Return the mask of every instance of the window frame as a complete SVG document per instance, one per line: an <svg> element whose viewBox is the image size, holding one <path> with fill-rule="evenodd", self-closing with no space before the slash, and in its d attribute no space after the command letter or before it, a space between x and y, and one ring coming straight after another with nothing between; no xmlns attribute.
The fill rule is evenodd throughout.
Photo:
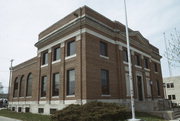
<svg viewBox="0 0 180 121"><path fill-rule="evenodd" d="M101 40L99 44L100 48L100 55L103 56L108 57L108 43L102 41Z"/></svg>
<svg viewBox="0 0 180 121"><path fill-rule="evenodd" d="M32 73L29 73L27 79L26 92L26 96L31 96L32 96L32 83L33 78L32 77ZM29 84L30 84L31 84L30 86ZM28 94L30 93L30 95ZM30 82L30 81L31 81L31 82ZM30 92L29 92L29 91L30 91Z"/></svg>
<svg viewBox="0 0 180 121"><path fill-rule="evenodd" d="M41 91L40 97L46 97L47 95L47 83L48 79L46 75L45 75L41 77L41 89L40 93Z"/></svg>
<svg viewBox="0 0 180 121"><path fill-rule="evenodd" d="M157 72L158 72L158 67L157 63L154 63L154 71Z"/></svg>
<svg viewBox="0 0 180 121"><path fill-rule="evenodd" d="M53 61L56 61L61 59L61 49L58 45L57 47L54 47L53 50ZM59 57L58 55L59 52ZM59 51L58 52L58 50L59 50Z"/></svg>
<svg viewBox="0 0 180 121"><path fill-rule="evenodd" d="M13 96L14 97L18 97L18 91L19 85L19 81L18 77L16 77L14 83Z"/></svg>
<svg viewBox="0 0 180 121"><path fill-rule="evenodd" d="M110 84L109 84L109 70L106 70L106 69L101 69L100 79L101 79L101 93L102 95L110 95ZM105 78L103 77L105 73ZM105 79L106 78L106 79ZM105 89L104 89L105 88Z"/></svg>
<svg viewBox="0 0 180 121"><path fill-rule="evenodd" d="M19 97L24 97L25 95L24 96L25 92L24 94L25 88L25 76L23 74L20 79L20 84L19 88L20 86L19 91Z"/></svg>
<svg viewBox="0 0 180 121"><path fill-rule="evenodd" d="M66 92L67 94L65 95L69 96L73 96L71 95L75 96L75 92L76 82L76 72L74 68L73 69L69 69L65 72L67 72L67 87L66 85L67 89L66 91L68 92ZM73 72L74 74L74 79L75 80L70 80L70 73L71 71L75 71ZM74 88L72 90L70 89L72 86L70 82L73 82L74 81L74 86L73 84Z"/></svg>
<svg viewBox="0 0 180 121"><path fill-rule="evenodd" d="M76 53L76 41L74 40L70 40L72 41L68 41L67 44L67 52L66 56L68 57L69 56L75 55ZM70 52L73 50L71 50L71 46L72 42L74 45L74 52Z"/></svg>
<svg viewBox="0 0 180 121"><path fill-rule="evenodd" d="M141 66L141 58L139 54L135 54L135 65L140 66Z"/></svg>
<svg viewBox="0 0 180 121"><path fill-rule="evenodd" d="M128 54L127 49L123 49L123 60L124 62L128 62Z"/></svg>
<svg viewBox="0 0 180 121"><path fill-rule="evenodd" d="M42 53L42 64L40 65L47 65L48 63L48 51L46 51Z"/></svg>
<svg viewBox="0 0 180 121"><path fill-rule="evenodd" d="M58 72L54 73L53 72L52 78L53 76L52 81L52 96L54 97L55 96L59 96L60 87L60 73ZM58 81L58 91L56 91L56 87L55 89L57 83L56 82ZM59 78L58 76L59 80L56 80L55 76L56 78L56 75L59 76Z"/></svg>
<svg viewBox="0 0 180 121"><path fill-rule="evenodd" d="M149 69L149 59L145 57L144 60L144 67L147 69Z"/></svg>

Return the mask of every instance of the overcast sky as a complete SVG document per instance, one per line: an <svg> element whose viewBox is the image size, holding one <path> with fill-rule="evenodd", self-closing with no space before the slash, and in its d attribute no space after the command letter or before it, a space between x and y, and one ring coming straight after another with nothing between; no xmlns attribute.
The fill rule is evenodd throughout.
<svg viewBox="0 0 180 121"><path fill-rule="evenodd" d="M2 82L5 87L5 90L7 90L9 78L9 73L10 59L15 59L13 65L16 65L29 59L36 56L37 49L33 46L38 40L38 34L45 29L56 22L64 17L71 12L80 7L86 5L107 17L113 20L117 20L124 24L125 23L124 12L123 0L0 0L0 82ZM160 49L160 53L163 57L165 48L164 45L163 32L170 34L176 27L179 32L180 30L180 0L127 0L128 18L129 27L135 30L140 31L143 36L149 40L151 44L152 44ZM161 58L163 77L168 77L168 69L166 59ZM173 71L173 75L180 75L180 68L174 68Z"/></svg>

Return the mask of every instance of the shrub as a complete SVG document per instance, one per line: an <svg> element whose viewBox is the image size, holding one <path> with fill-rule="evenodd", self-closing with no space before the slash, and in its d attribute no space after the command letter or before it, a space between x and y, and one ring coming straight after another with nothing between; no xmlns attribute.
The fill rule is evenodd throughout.
<svg viewBox="0 0 180 121"><path fill-rule="evenodd" d="M58 111L53 115L51 117L52 121L124 121L124 120L129 118L131 114L124 106L119 105L110 103L95 102L91 102L81 106L79 105L73 105L75 104L70 105L62 110Z"/></svg>

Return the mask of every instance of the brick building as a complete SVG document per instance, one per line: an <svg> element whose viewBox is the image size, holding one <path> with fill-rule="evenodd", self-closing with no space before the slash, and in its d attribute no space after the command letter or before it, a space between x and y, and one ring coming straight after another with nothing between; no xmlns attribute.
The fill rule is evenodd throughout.
<svg viewBox="0 0 180 121"><path fill-rule="evenodd" d="M13 67L11 86L10 90L9 105L10 108L19 112L28 112L48 114L58 109L61 109L68 105L73 103L78 104L83 104L94 100L119 103L129 105L130 101L130 95L129 88L127 56L125 30L125 26L117 21L112 21L86 6L85 6L74 11L39 34L39 40L35 45L37 48L37 56L23 63ZM143 37L140 32L129 29L131 49L132 63L133 79L136 107L137 110L145 110L145 106L149 110L153 110L156 102L164 97L163 95L162 78L160 61L161 57L157 48L150 44L148 40Z"/></svg>

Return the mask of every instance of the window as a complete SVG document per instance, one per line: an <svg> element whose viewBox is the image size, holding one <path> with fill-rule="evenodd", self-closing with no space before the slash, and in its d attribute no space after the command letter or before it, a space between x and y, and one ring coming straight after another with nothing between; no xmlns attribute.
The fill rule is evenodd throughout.
<svg viewBox="0 0 180 121"><path fill-rule="evenodd" d="M12 107L12 111L15 111L15 107Z"/></svg>
<svg viewBox="0 0 180 121"><path fill-rule="evenodd" d="M52 90L52 96L58 96L59 94L60 78L60 77L59 73L54 73L53 76L53 83L52 87L53 85Z"/></svg>
<svg viewBox="0 0 180 121"><path fill-rule="evenodd" d="M104 56L108 56L107 51L107 44L103 42L100 42L100 55Z"/></svg>
<svg viewBox="0 0 180 121"><path fill-rule="evenodd" d="M58 48L54 48L53 57L53 61L59 60L60 58L60 47L56 47Z"/></svg>
<svg viewBox="0 0 180 121"><path fill-rule="evenodd" d="M139 66L141 65L140 56L136 54L135 57L135 64Z"/></svg>
<svg viewBox="0 0 180 121"><path fill-rule="evenodd" d="M26 96L32 96L32 74L30 72L27 78L27 85Z"/></svg>
<svg viewBox="0 0 180 121"><path fill-rule="evenodd" d="M18 95L18 79L17 76L14 82L14 92L13 97L17 97Z"/></svg>
<svg viewBox="0 0 180 121"><path fill-rule="evenodd" d="M24 97L25 87L25 80L24 76L22 76L20 82L20 90L19 95L20 97Z"/></svg>
<svg viewBox="0 0 180 121"><path fill-rule="evenodd" d="M44 108L38 108L38 113L44 113Z"/></svg>
<svg viewBox="0 0 180 121"><path fill-rule="evenodd" d="M26 107L25 110L25 112L30 112L30 108L28 107Z"/></svg>
<svg viewBox="0 0 180 121"><path fill-rule="evenodd" d="M144 64L145 68L147 68L148 70L149 66L149 62L148 58L145 58L144 60Z"/></svg>
<svg viewBox="0 0 180 121"><path fill-rule="evenodd" d="M154 63L154 68L155 72L158 72L158 68L157 63Z"/></svg>
<svg viewBox="0 0 180 121"><path fill-rule="evenodd" d="M176 96L174 95L168 95L168 99L171 100L176 100Z"/></svg>
<svg viewBox="0 0 180 121"><path fill-rule="evenodd" d="M41 97L45 97L46 95L47 81L47 76L43 76L41 82Z"/></svg>
<svg viewBox="0 0 180 121"><path fill-rule="evenodd" d="M57 109L50 108L50 114L54 114L57 110Z"/></svg>
<svg viewBox="0 0 180 121"><path fill-rule="evenodd" d="M168 82L167 84L167 88L170 88L170 84Z"/></svg>
<svg viewBox="0 0 180 121"><path fill-rule="evenodd" d="M128 54L126 49L124 49L123 52L123 61L128 62Z"/></svg>
<svg viewBox="0 0 180 121"><path fill-rule="evenodd" d="M42 56L43 56L42 59L42 65L48 64L48 52L44 52Z"/></svg>
<svg viewBox="0 0 180 121"><path fill-rule="evenodd" d="M176 96L174 95L172 95L172 99L175 100L176 100Z"/></svg>
<svg viewBox="0 0 180 121"><path fill-rule="evenodd" d="M168 95L168 99L171 100L171 95Z"/></svg>
<svg viewBox="0 0 180 121"><path fill-rule="evenodd" d="M160 84L158 80L156 81L157 85L156 83L157 89L158 96L160 96Z"/></svg>
<svg viewBox="0 0 180 121"><path fill-rule="evenodd" d="M102 95L109 95L109 74L108 70L101 69L101 85Z"/></svg>
<svg viewBox="0 0 180 121"><path fill-rule="evenodd" d="M148 77L146 80L147 88L147 94L150 98L151 94L151 81Z"/></svg>
<svg viewBox="0 0 180 121"><path fill-rule="evenodd" d="M127 72L125 76L126 78L126 96L130 96L130 85L129 74Z"/></svg>
<svg viewBox="0 0 180 121"><path fill-rule="evenodd" d="M74 40L67 43L67 56L70 56L75 54L76 52L75 41Z"/></svg>
<svg viewBox="0 0 180 121"><path fill-rule="evenodd" d="M67 70L67 95L75 95L75 70L73 69L69 70Z"/></svg>
<svg viewBox="0 0 180 121"><path fill-rule="evenodd" d="M22 108L20 107L18 107L18 112L22 112Z"/></svg>
<svg viewBox="0 0 180 121"><path fill-rule="evenodd" d="M174 89L174 83L170 83L172 89L173 87Z"/></svg>

